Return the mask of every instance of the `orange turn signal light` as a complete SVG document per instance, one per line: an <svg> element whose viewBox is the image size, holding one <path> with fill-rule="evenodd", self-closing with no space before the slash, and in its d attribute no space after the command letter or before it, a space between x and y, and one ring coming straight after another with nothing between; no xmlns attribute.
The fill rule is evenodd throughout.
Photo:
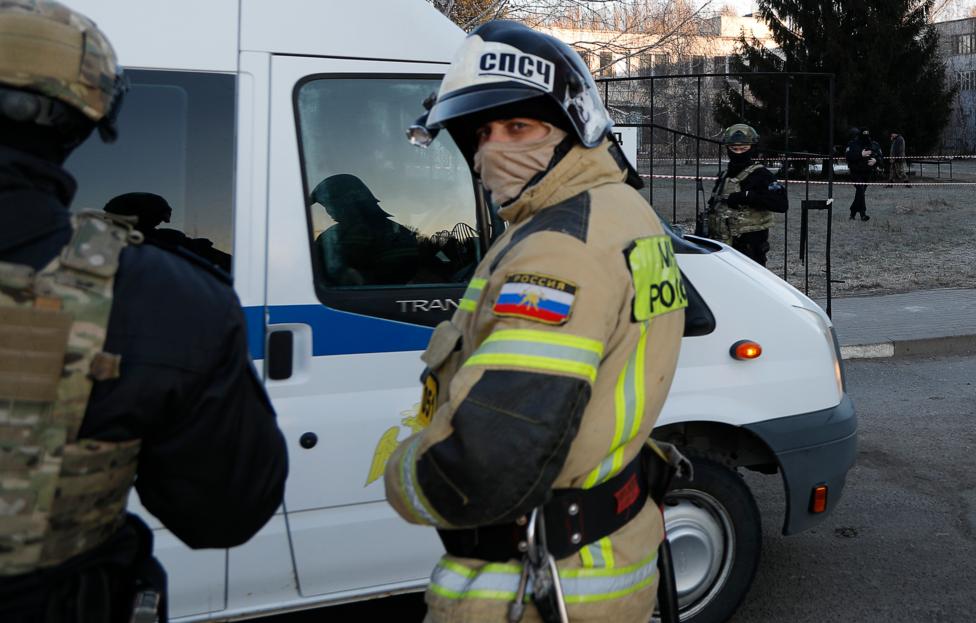
<svg viewBox="0 0 976 623"><path fill-rule="evenodd" d="M811 513L818 514L826 511L828 489L827 485L817 485L812 491L810 509Z"/></svg>
<svg viewBox="0 0 976 623"><path fill-rule="evenodd" d="M762 348L757 342L750 340L741 340L734 343L730 349L730 354L734 359L741 360L750 360L758 358L762 353Z"/></svg>

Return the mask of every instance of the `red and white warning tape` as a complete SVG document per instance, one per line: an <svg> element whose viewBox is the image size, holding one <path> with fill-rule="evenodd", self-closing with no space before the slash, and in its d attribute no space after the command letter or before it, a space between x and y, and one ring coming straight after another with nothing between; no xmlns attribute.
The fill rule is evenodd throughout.
<svg viewBox="0 0 976 623"><path fill-rule="evenodd" d="M856 185L873 186L911 187L930 186L976 186L976 182L887 182L883 181L879 182L862 182L832 181L833 186L858 186ZM708 181L713 181L719 178L715 176L699 176L647 175L642 174L641 177L647 179L661 179L691 181L699 180ZM789 179L789 183L796 185L806 184L808 180L800 179ZM810 180L808 184L817 185L827 185L832 182L818 180ZM786 180L781 179L777 181L785 182Z"/></svg>

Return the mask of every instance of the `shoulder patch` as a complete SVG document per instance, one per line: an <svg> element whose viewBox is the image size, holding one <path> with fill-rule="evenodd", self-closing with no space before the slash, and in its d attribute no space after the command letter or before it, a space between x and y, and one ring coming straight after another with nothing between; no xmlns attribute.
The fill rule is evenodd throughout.
<svg viewBox="0 0 976 623"><path fill-rule="evenodd" d="M643 322L663 314L687 307L688 299L669 235L659 235L635 240L625 252L627 263L632 275L635 297L632 304L632 321Z"/></svg>
<svg viewBox="0 0 976 623"><path fill-rule="evenodd" d="M498 316L523 318L551 325L562 325L569 320L575 300L577 288L576 284L550 276L533 273L508 273L493 308L494 314Z"/></svg>
<svg viewBox="0 0 976 623"><path fill-rule="evenodd" d="M502 249L492 262L490 269L492 273L507 253L516 245L532 234L547 231L569 235L585 243L587 239L590 214L590 199L589 192L584 192L558 204L549 207L542 210L513 235L506 247Z"/></svg>

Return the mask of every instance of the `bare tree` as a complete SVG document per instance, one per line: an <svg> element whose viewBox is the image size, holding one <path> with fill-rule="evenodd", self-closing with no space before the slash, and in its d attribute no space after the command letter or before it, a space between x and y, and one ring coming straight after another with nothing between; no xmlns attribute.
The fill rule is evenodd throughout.
<svg viewBox="0 0 976 623"><path fill-rule="evenodd" d="M463 29L469 31L490 20L505 17L511 0L428 0L437 10L446 16Z"/></svg>

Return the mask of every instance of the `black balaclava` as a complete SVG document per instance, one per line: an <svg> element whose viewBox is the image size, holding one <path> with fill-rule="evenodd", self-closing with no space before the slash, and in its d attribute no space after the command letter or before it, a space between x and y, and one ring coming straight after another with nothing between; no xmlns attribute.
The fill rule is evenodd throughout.
<svg viewBox="0 0 976 623"><path fill-rule="evenodd" d="M737 174L747 167L751 163L753 156L754 146L750 145L748 150L740 154L733 152L727 145L726 150L729 161L729 165L728 169L729 175L733 176Z"/></svg>
<svg viewBox="0 0 976 623"><path fill-rule="evenodd" d="M90 135L95 126L94 122L78 119L76 124L70 130L70 137L64 130L25 122L16 122L4 117L0 116L0 143L12 148L59 165L63 164L72 151Z"/></svg>

